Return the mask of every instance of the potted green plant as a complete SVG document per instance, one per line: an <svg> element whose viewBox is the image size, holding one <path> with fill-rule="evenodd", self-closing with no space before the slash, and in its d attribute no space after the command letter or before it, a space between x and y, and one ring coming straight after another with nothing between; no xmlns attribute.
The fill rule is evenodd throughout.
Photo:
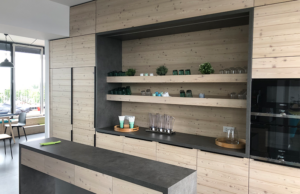
<svg viewBox="0 0 300 194"><path fill-rule="evenodd" d="M128 69L128 71L126 73L127 76L134 76L136 72L136 70L134 69Z"/></svg>
<svg viewBox="0 0 300 194"><path fill-rule="evenodd" d="M168 70L169 69L164 66L159 66L161 67L157 68L156 73L159 75L166 75L168 71Z"/></svg>
<svg viewBox="0 0 300 194"><path fill-rule="evenodd" d="M210 63L206 62L208 63L204 63L200 65L199 66L199 71L203 74L210 74L214 73L214 70Z"/></svg>

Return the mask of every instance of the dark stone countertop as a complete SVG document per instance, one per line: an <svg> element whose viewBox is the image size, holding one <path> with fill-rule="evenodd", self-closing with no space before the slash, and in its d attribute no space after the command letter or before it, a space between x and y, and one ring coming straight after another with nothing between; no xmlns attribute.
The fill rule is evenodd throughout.
<svg viewBox="0 0 300 194"><path fill-rule="evenodd" d="M175 134L171 135L161 134L150 132L145 132L146 128L141 127L140 126L139 131L127 133L118 132L113 130L114 127L105 127L107 128L96 129L97 132L117 135L134 138L145 140L154 141L171 145L184 147L198 149L203 151L207 151L215 153L228 155L233 156L242 157L246 157L245 150L246 149L231 149L220 147L215 144L215 138L203 136L189 134L181 133L176 132Z"/></svg>
<svg viewBox="0 0 300 194"><path fill-rule="evenodd" d="M125 154L81 144L56 138L46 138L48 139L39 140L20 144L20 147L28 149L54 158L70 163L117 178L139 185L165 193L167 193L168 188L195 172L195 170L180 167L159 162ZM60 140L60 144L45 146L41 146L40 143L57 141Z"/></svg>

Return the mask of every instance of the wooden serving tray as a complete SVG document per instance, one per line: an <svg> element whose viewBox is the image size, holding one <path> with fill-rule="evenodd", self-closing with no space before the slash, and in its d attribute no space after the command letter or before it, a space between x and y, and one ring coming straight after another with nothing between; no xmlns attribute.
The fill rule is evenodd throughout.
<svg viewBox="0 0 300 194"><path fill-rule="evenodd" d="M246 144L246 140L244 139L239 139L239 144L230 144L225 142L225 138L217 138L215 141L216 145L220 146L221 147L232 149L244 149Z"/></svg>
<svg viewBox="0 0 300 194"><path fill-rule="evenodd" d="M134 128L130 129L129 126L129 124L124 124L124 128L120 128L120 126L118 125L114 126L114 131L123 132L134 132L139 130L139 126L135 125L134 124Z"/></svg>

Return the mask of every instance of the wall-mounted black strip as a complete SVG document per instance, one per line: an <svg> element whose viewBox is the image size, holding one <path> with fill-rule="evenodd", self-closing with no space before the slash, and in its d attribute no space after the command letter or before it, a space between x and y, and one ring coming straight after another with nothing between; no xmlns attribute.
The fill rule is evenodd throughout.
<svg viewBox="0 0 300 194"><path fill-rule="evenodd" d="M73 68L71 68L71 124L73 124Z"/></svg>
<svg viewBox="0 0 300 194"><path fill-rule="evenodd" d="M94 134L94 147L96 147L96 134Z"/></svg>
<svg viewBox="0 0 300 194"><path fill-rule="evenodd" d="M73 143L73 130L71 130L71 140Z"/></svg>
<svg viewBox="0 0 300 194"><path fill-rule="evenodd" d="M96 82L97 84L96 79L96 65L94 68L94 128L96 128Z"/></svg>

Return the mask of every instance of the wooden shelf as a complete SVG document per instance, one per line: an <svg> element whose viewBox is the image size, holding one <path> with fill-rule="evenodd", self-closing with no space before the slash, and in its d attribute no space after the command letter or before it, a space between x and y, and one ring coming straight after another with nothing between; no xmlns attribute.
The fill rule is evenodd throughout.
<svg viewBox="0 0 300 194"><path fill-rule="evenodd" d="M247 106L247 101L242 99L229 99L207 98L193 98L171 97L161 97L145 96L123 95L115 95L107 94L107 100L110 101L135 102L144 103L169 104L177 105L198 106L218 107L231 108L246 108Z"/></svg>
<svg viewBox="0 0 300 194"><path fill-rule="evenodd" d="M119 76L107 77L107 83L246 83L247 81L247 74L214 74L206 75L200 74L202 75L179 75L157 76Z"/></svg>

